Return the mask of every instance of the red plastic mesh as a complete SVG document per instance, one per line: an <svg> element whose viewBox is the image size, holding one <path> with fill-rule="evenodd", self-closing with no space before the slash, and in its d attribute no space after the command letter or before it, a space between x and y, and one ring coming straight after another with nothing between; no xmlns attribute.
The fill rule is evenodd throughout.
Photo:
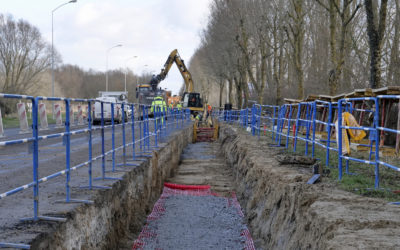
<svg viewBox="0 0 400 250"><path fill-rule="evenodd" d="M255 250L255 248L253 240L251 236L250 232L247 227L243 230L242 229L241 235L245 237L246 241L245 240L245 245L244 249L249 250ZM235 206L237 210L239 215L242 217L244 217L244 215L241 209L240 203L238 202L236 194L233 191L232 193L232 198L227 200L231 200L233 206ZM230 204L230 202L228 202L228 207Z"/></svg>
<svg viewBox="0 0 400 250"><path fill-rule="evenodd" d="M165 199L170 196L175 195L202 196L207 196L211 195L215 196L219 196L218 194L211 192L209 185L184 185L169 183L165 183L163 192L161 196L157 202L156 202L150 215L148 216L147 221L151 221L159 219L163 215L165 211ZM144 239L149 238L154 238L158 235L154 231L150 230L146 224L142 230L137 240L135 240L134 244L132 249L141 249L144 247L145 243ZM244 249L249 250L255 250L253 240L249 231L247 227L240 234L246 238ZM233 191L232 198L227 198L228 206L234 206L237 210L238 214L242 217L244 217L242 210L238 201L235 193Z"/></svg>
<svg viewBox="0 0 400 250"><path fill-rule="evenodd" d="M188 190L209 190L211 188L210 185L183 185L181 184L167 183L168 182L164 183L164 187L173 188L171 189Z"/></svg>

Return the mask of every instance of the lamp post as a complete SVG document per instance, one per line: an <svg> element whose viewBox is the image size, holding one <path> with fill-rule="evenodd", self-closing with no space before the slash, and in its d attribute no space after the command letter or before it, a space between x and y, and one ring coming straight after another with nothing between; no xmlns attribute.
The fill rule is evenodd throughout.
<svg viewBox="0 0 400 250"><path fill-rule="evenodd" d="M106 53L106 91L108 91L108 60L109 52L114 48L118 47L122 47L122 44L118 44L108 49Z"/></svg>
<svg viewBox="0 0 400 250"><path fill-rule="evenodd" d="M70 3L75 3L78 1L76 0L71 0L67 2L60 5L59 6L52 10L52 33L51 50L51 54L52 64L51 62L52 70L52 94L53 98L55 94L55 82L54 63L54 12L61 7ZM54 101L52 107L53 119L54 117Z"/></svg>
<svg viewBox="0 0 400 250"><path fill-rule="evenodd" d="M133 56L131 57L127 59L126 58L125 65L126 70L125 73L125 79L124 90L126 94L127 89L126 91L127 81L127 73L128 69L126 65L129 60L139 57L137 56Z"/></svg>

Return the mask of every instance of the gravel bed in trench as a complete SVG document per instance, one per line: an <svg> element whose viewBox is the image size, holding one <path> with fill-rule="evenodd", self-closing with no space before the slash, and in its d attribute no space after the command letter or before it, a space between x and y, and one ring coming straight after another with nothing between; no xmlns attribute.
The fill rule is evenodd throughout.
<svg viewBox="0 0 400 250"><path fill-rule="evenodd" d="M241 232L247 228L243 222L243 218L239 215L237 208L226 198L213 196L195 196L173 195L165 198L163 206L165 211L160 218L148 222L148 229L155 233L153 238L143 238L144 244L143 249L240 249L244 249L245 237L241 236Z"/></svg>

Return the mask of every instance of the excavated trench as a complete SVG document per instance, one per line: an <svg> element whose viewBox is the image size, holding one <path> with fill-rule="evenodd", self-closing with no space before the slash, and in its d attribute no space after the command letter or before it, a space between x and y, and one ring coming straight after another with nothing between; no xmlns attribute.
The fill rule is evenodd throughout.
<svg viewBox="0 0 400 250"><path fill-rule="evenodd" d="M266 137L257 140L242 129L224 126L220 131L220 137L222 141L222 150L227 162L231 167L234 175L236 192L257 248L262 249L400 249L400 206L392 205L381 199L367 198L338 189L335 184L323 179L320 183L313 185L306 184L307 180L312 176L311 169L306 170L296 165L281 165L277 160L277 156L286 154L285 150L275 147L271 147Z"/></svg>
<svg viewBox="0 0 400 250"><path fill-rule="evenodd" d="M32 242L32 249L131 249L134 242L138 237L154 204L160 197L164 182L193 185L211 185L211 191L219 197L230 197L235 191L245 217L242 223L247 224L257 249L400 249L400 207L388 204L382 200L362 197L338 189L334 184L323 181L315 185L305 184L312 174L291 165L280 165L275 157L283 153L282 149L268 146L268 141L264 139L257 140L242 129L229 126L221 125L219 141L212 143L198 143L187 146L192 140L192 128L188 127L176 134L154 153L152 158L130 172L125 174L123 180L115 183L112 189L100 191L94 199L95 204L80 206L70 212L66 223L59 224L51 233L42 234ZM179 198L176 202L183 206L182 202ZM194 199L191 204L199 204ZM179 213L174 215L179 221Z"/></svg>

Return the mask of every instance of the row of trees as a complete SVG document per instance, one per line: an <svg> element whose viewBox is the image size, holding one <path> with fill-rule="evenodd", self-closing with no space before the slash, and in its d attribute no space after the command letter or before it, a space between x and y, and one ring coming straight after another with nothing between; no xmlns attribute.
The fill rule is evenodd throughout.
<svg viewBox="0 0 400 250"><path fill-rule="evenodd" d="M75 65L62 65L56 69L55 76L55 80L61 92L62 96L81 98L94 98L98 96L99 91L105 91L105 81L106 77L104 72L102 72L91 70L85 70ZM148 81L152 78L150 74L136 75L131 70L120 69L116 70L108 71L109 85L109 91L123 91L125 87L125 72L126 74L126 88L128 92L128 99L131 103L136 101L135 94L136 83L150 82Z"/></svg>
<svg viewBox="0 0 400 250"><path fill-rule="evenodd" d="M283 97L301 99L311 93L334 95L357 88L371 87L376 88L398 84L400 77L399 33L400 29L400 0L268 0L212 0L209 22L202 35L202 44L191 59L190 68L198 91L209 88L208 83L219 90L219 96L208 94L207 98L214 101L215 105L221 104L227 90L227 102L233 102L240 106L252 99L262 103L281 103Z"/></svg>

